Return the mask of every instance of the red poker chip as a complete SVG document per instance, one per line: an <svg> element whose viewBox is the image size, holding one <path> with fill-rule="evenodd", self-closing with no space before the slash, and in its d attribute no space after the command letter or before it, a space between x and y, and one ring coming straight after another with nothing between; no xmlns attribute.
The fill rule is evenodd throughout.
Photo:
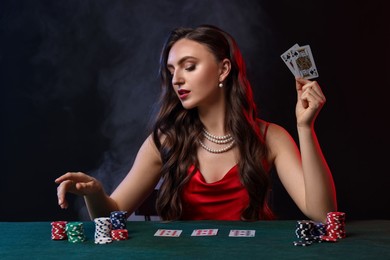
<svg viewBox="0 0 390 260"><path fill-rule="evenodd" d="M331 242L337 242L338 240L338 239L332 236L326 235L322 236L321 235L321 239L322 241Z"/></svg>
<svg viewBox="0 0 390 260"><path fill-rule="evenodd" d="M344 216L347 214L344 212L335 211L333 212L328 212L327 215L334 216Z"/></svg>
<svg viewBox="0 0 390 260"><path fill-rule="evenodd" d="M52 240L63 240L67 239L67 236L65 235L54 235L50 238L52 238Z"/></svg>
<svg viewBox="0 0 390 260"><path fill-rule="evenodd" d="M52 227L66 227L67 221L53 221L55 222L51 222Z"/></svg>
<svg viewBox="0 0 390 260"><path fill-rule="evenodd" d="M344 226L342 225L331 225L326 229L328 230L332 230L334 231L341 230L339 231L344 230Z"/></svg>
<svg viewBox="0 0 390 260"><path fill-rule="evenodd" d="M346 237L345 226L345 219L346 214L343 212L328 212L327 215L326 236L325 234L323 241L335 242L335 240L341 239Z"/></svg>
<svg viewBox="0 0 390 260"><path fill-rule="evenodd" d="M55 221L51 222L52 229L51 230L51 236L52 240L63 240L67 239L66 227L67 221Z"/></svg>
<svg viewBox="0 0 390 260"><path fill-rule="evenodd" d="M128 239L128 230L126 229L116 229L111 231L111 236L113 240L124 240Z"/></svg>

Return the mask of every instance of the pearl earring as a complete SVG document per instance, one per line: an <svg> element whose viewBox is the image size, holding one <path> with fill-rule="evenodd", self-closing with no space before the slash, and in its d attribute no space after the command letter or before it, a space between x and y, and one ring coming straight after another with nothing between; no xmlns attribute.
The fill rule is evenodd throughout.
<svg viewBox="0 0 390 260"><path fill-rule="evenodd" d="M221 88L223 87L223 83L221 81L221 84L220 82L218 86Z"/></svg>

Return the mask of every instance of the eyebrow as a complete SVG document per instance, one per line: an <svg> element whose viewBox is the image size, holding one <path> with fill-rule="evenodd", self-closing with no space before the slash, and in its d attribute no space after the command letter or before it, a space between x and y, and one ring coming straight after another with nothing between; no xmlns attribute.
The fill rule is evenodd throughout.
<svg viewBox="0 0 390 260"><path fill-rule="evenodd" d="M189 59L193 59L197 60L198 59L192 56L185 56L181 58L177 63L179 65L180 65L185 62L185 61ZM167 68L173 68L175 67L171 64L167 63Z"/></svg>

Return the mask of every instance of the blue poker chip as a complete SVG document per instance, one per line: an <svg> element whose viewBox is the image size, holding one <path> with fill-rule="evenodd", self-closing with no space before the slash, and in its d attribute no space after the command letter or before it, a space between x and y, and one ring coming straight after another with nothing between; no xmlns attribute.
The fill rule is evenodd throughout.
<svg viewBox="0 0 390 260"><path fill-rule="evenodd" d="M127 212L125 211L114 211L110 213L110 220L112 225L112 229L114 230L119 229L126 229L127 215L126 217Z"/></svg>
<svg viewBox="0 0 390 260"><path fill-rule="evenodd" d="M297 221L295 232L296 237L300 240L293 242L295 246L308 246L313 244L314 243L320 243L321 241L321 235L324 233L325 225L321 223L316 222L309 220L299 220L301 221Z"/></svg>

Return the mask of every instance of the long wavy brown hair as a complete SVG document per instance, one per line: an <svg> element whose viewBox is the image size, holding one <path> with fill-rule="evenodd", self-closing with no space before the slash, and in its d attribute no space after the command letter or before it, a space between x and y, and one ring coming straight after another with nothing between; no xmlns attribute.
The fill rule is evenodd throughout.
<svg viewBox="0 0 390 260"><path fill-rule="evenodd" d="M156 204L157 211L163 220L179 220L182 213L182 205L181 196L183 188L193 175L199 165L197 157L198 140L201 136L203 125L199 118L197 109L184 109L172 86L172 77L167 68L167 61L169 53L174 43L183 38L195 41L204 45L213 53L218 62L226 58L231 61L231 70L224 86L226 92L226 117L225 128L233 135L240 154L240 160L238 164L241 182L249 194L249 204L241 215L242 220L272 219L273 215L267 203L267 196L270 184L270 180L263 164L266 160L267 151L257 118L256 106L253 99L252 90L246 75L246 68L240 51L232 36L218 28L210 25L203 25L194 29L190 28L177 28L171 32L164 45L160 60L160 75L162 83L162 94L160 100L160 109L153 127L153 135L154 141L161 155L163 166L161 170L162 182ZM190 165L196 166L193 172L188 172Z"/></svg>

